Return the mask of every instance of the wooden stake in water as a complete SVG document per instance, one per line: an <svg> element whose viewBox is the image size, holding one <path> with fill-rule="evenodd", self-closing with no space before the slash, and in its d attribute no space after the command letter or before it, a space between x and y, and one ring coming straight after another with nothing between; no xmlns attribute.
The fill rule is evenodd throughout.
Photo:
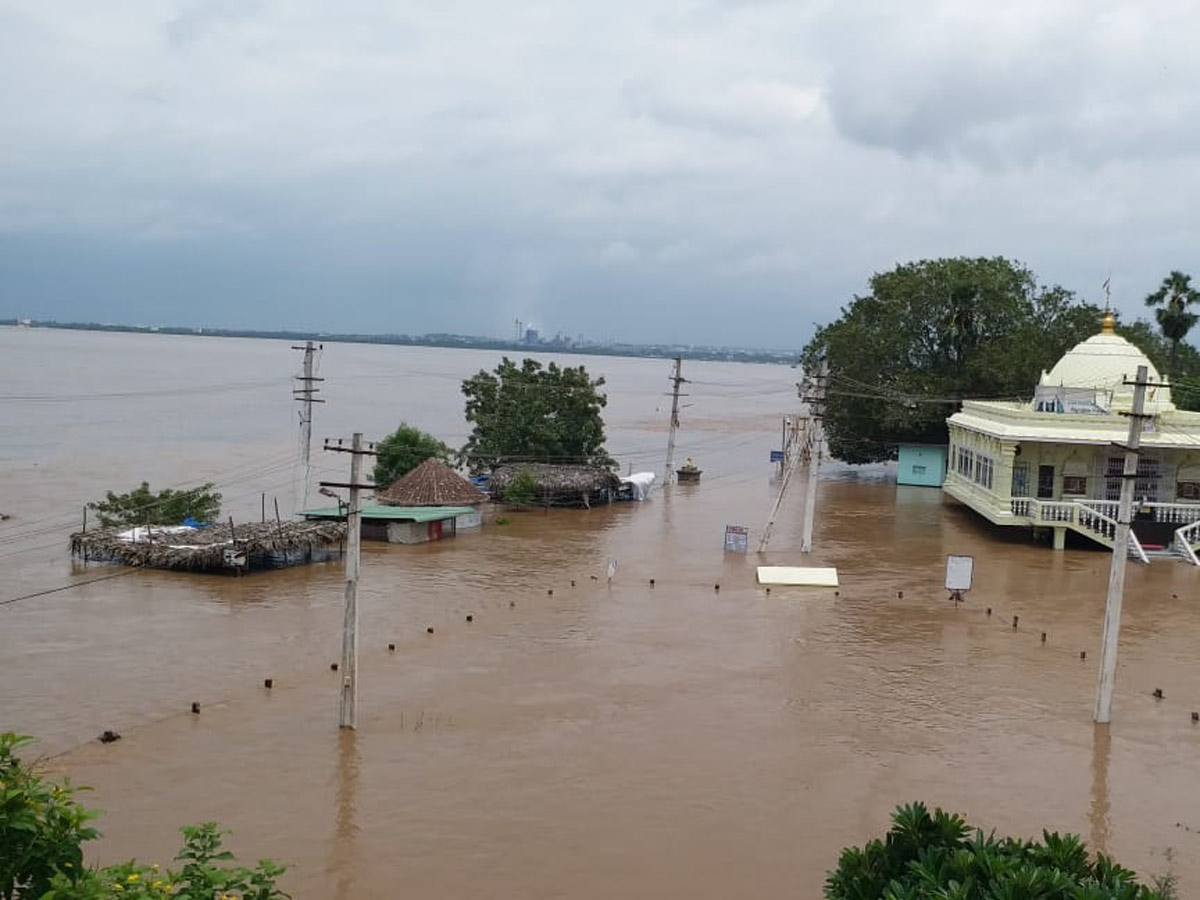
<svg viewBox="0 0 1200 900"><path fill-rule="evenodd" d="M1147 366L1139 366L1137 371L1124 465L1112 556L1103 634L1100 671L1094 714L1095 723L1107 723L1111 721L1111 710L1115 679L1121 612L1134 494L1136 485L1140 440L1145 416L1144 405L1147 382Z"/></svg>

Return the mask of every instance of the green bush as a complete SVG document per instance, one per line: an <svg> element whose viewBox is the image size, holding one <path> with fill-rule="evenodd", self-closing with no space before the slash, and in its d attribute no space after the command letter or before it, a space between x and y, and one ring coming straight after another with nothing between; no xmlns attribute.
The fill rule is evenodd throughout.
<svg viewBox="0 0 1200 900"><path fill-rule="evenodd" d="M163 525L178 525L189 517L201 522L212 522L220 516L221 494L214 490L215 485L210 482L189 490L166 489L156 493L151 491L148 482L142 482L139 487L125 494L117 494L108 490L105 500L89 503L88 508L97 512L102 527L128 527L146 524Z"/></svg>
<svg viewBox="0 0 1200 900"><path fill-rule="evenodd" d="M979 829L973 832L962 817L936 809L932 815L920 802L897 808L892 817L893 826L884 838L871 841L864 847L843 849L837 868L828 875L824 895L831 900L1171 900L1169 880L1159 879L1160 889L1167 880L1166 891L1139 885L1133 872L1124 869L1102 853L1092 857L1078 836L1044 832L1041 843L986 835Z"/></svg>
<svg viewBox="0 0 1200 900"><path fill-rule="evenodd" d="M14 754L32 739L6 732L0 735L0 900L147 900L170 897L182 900L233 900L288 900L275 883L286 869L270 860L263 860L253 869L232 865L233 855L222 848L222 831L215 822L181 828L185 844L176 859L184 864L178 872L134 861L98 869L84 868L82 844L99 836L98 830L86 824L97 816L73 798L78 790L65 781L61 786L45 780Z"/></svg>
<svg viewBox="0 0 1200 900"><path fill-rule="evenodd" d="M516 507L530 506L537 500L538 484L534 475L527 471L520 471L511 479L504 489L502 498L505 504Z"/></svg>

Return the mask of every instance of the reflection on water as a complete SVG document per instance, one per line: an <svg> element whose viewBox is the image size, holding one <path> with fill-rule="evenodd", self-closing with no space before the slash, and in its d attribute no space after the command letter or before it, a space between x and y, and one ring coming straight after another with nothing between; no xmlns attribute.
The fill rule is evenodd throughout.
<svg viewBox="0 0 1200 900"><path fill-rule="evenodd" d="M169 861L178 824L217 819L235 831L230 844L243 860L270 856L292 865L284 884L297 896L497 896L814 896L840 848L883 832L893 806L917 799L952 808L1001 833L1079 832L1126 864L1154 872L1164 847L1176 846L1184 896L1200 891L1200 849L1191 793L1200 771L1200 733L1188 716L1199 704L1200 570L1169 562L1130 567L1112 733L1090 723L1108 556L1081 548L1058 554L987 524L928 489L898 489L882 473L833 467L821 487L812 563L840 569L839 590L761 588L754 581L755 564L797 564L802 491L788 497L764 557L722 552L725 525L748 525L754 546L778 487L769 458L794 392L787 367L685 363L693 394L676 450L704 468L703 482L635 504L486 516L485 528L435 545L363 547L358 733L337 730L343 571L337 562L238 579L144 571L0 608L0 726L39 735L61 769L97 789L90 802L106 811L96 857L108 862L136 855ZM23 437L1 439L0 498L14 519L0 528L0 559L7 567L2 599L112 572L103 565L72 572L64 541L84 501L149 477L156 486L214 477L235 516L259 516L263 492L286 501L297 483L288 353L283 343L0 331L0 347L19 379L38 371L43 392L79 392L53 354L82 359L96 395L153 376L164 390L194 386L209 371L230 382L278 381L189 408L176 396L21 406ZM318 433L382 435L402 419L462 442L460 378L496 362L487 354L421 348L328 347ZM623 468L660 470L665 453L662 398L669 362L596 358L588 368L609 378L609 443ZM975 556L975 586L957 610L942 587L947 553ZM346 474L318 455L314 480ZM126 735L112 746L90 740L107 727ZM112 421L144 422L138 441ZM604 574L609 558L621 566L610 588Z"/></svg>
<svg viewBox="0 0 1200 900"><path fill-rule="evenodd" d="M337 764L334 772L336 815L334 837L328 871L333 876L335 891L333 896L339 900L347 900L362 895L355 892L354 875L358 864L356 848L359 828L356 822L357 786L359 763L356 732L351 729L339 729L337 736L338 747Z"/></svg>
<svg viewBox="0 0 1200 900"><path fill-rule="evenodd" d="M1109 824L1110 809L1108 775L1111 747L1110 725L1097 723L1094 727L1094 737L1092 763L1092 794L1090 811L1091 835L1091 844L1094 851L1100 853L1108 853L1110 822Z"/></svg>

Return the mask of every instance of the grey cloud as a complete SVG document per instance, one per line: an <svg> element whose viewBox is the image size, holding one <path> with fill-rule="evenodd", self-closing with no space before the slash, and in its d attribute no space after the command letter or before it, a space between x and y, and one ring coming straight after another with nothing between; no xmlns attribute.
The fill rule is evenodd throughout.
<svg viewBox="0 0 1200 900"><path fill-rule="evenodd" d="M852 53L839 52L830 62L830 106L835 125L847 139L911 156L959 157L990 167L1028 166L1042 159L1096 165L1111 160L1187 155L1196 152L1200 131L1195 119L1200 111L1200 64L1188 45L1197 23L1196 13L1177 3L1150 4L1065 2L998 5L967 20L955 13L962 5L942 2L926 5L924 15L894 12L870 20L845 18L840 8L824 24L827 36L854 46ZM1027 19L1013 21L1012 9L1028 11Z"/></svg>
<svg viewBox="0 0 1200 900"><path fill-rule="evenodd" d="M514 316L564 333L743 344L798 345L876 272L907 258L959 253L1019 256L1045 277L1084 291L1110 268L1132 305L1198 241L1192 204L1200 186L1191 143L1196 66L1184 45L1200 17L1180 4L1088 4L1063 0L923 4L924 16L886 2L688 2L666 6L614 0L601 10L550 0L504 5L458 0L429 4L346 2L119 4L11 0L0 15L0 134L0 315L169 321L250 327L508 333Z"/></svg>

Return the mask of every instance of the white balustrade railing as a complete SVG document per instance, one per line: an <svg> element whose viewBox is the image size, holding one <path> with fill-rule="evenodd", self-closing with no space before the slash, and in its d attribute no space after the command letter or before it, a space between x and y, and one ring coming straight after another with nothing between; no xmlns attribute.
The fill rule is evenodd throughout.
<svg viewBox="0 0 1200 900"><path fill-rule="evenodd" d="M1119 501L1102 500L1094 499L1078 500L1077 502L1106 516L1113 519L1117 519L1119 508Z"/></svg>
<svg viewBox="0 0 1200 900"><path fill-rule="evenodd" d="M1196 552L1196 547L1200 545L1200 519L1176 530L1174 537L1175 547L1189 562L1200 567L1200 560Z"/></svg>
<svg viewBox="0 0 1200 900"><path fill-rule="evenodd" d="M1040 522L1049 522L1059 524L1069 524L1075 522L1077 512L1080 508L1075 502L1039 501L1037 505L1037 512L1036 519Z"/></svg>
<svg viewBox="0 0 1200 900"><path fill-rule="evenodd" d="M1080 503L1080 515L1078 521L1081 527L1095 534L1102 535L1110 542L1114 542L1117 525L1116 520L1093 508L1088 507ZM1128 552L1143 563L1149 564L1149 559L1135 533L1131 528L1128 532Z"/></svg>
<svg viewBox="0 0 1200 900"><path fill-rule="evenodd" d="M1119 504L1115 501L1091 500L1069 501L1046 501L1033 498L1010 498L1010 508L1013 515L1031 519L1035 523L1046 523L1057 526L1074 525L1080 530L1110 544L1115 540L1117 522L1115 517ZM1149 559L1135 533L1129 530L1129 553L1144 563L1149 563ZM1200 518L1192 524L1198 529L1192 540L1200 540Z"/></svg>
<svg viewBox="0 0 1200 900"><path fill-rule="evenodd" d="M1200 520L1200 504L1158 503L1143 504L1143 508L1147 507L1153 511L1155 521L1173 524L1189 524Z"/></svg>

